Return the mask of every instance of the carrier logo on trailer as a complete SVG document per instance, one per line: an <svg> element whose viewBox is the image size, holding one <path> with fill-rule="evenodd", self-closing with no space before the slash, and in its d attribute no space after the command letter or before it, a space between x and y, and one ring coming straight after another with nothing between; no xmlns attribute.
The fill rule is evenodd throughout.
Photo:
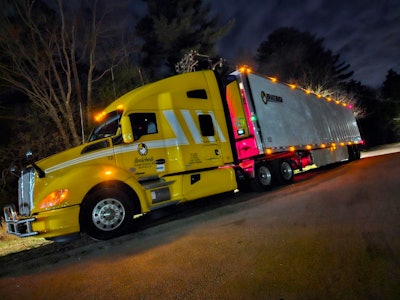
<svg viewBox="0 0 400 300"><path fill-rule="evenodd" d="M268 104L268 102L283 102L283 98L279 96L270 94L263 91L261 91L261 98L264 104Z"/></svg>

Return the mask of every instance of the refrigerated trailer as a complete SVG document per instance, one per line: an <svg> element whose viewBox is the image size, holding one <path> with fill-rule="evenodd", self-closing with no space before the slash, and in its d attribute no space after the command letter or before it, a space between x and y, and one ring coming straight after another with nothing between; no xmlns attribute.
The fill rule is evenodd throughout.
<svg viewBox="0 0 400 300"><path fill-rule="evenodd" d="M112 102L97 118L98 123L86 143L36 162L32 161L22 170L19 185L18 207L12 204L4 208L5 219L9 233L22 237L37 236L60 241L75 237L82 231L97 239L108 239L122 234L134 225L134 219L162 207L230 191L250 189L263 192L273 186L292 182L295 170L301 170L307 166L321 166L339 161L359 159L362 140L350 105L329 98L325 98L287 84L277 82L274 78L256 75L243 68L222 79L214 71L202 71L183 74L164 79L135 89Z"/></svg>

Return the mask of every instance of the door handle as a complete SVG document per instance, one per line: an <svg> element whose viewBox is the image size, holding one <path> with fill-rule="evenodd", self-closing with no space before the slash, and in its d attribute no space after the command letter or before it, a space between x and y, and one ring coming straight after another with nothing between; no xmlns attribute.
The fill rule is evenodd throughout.
<svg viewBox="0 0 400 300"><path fill-rule="evenodd" d="M165 164L165 159L158 159L154 162L157 164Z"/></svg>

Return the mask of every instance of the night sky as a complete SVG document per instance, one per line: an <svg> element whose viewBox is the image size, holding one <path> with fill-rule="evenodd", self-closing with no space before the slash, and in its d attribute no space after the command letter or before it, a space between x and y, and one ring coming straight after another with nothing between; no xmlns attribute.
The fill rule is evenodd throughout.
<svg viewBox="0 0 400 300"><path fill-rule="evenodd" d="M294 27L302 31L308 31L318 38L324 38L326 48L332 50L334 54L340 54L341 60L351 65L350 69L354 71L353 79L357 80L366 85L376 88L381 86L389 69L393 69L400 74L400 0L303 0L299 1L289 0L205 0L204 3L211 2L213 13L218 14L223 23L232 18L236 18L236 23L227 36L218 43L219 54L225 58L233 58L239 53L245 57L254 56L260 43L265 40L271 32L280 27L285 26Z"/></svg>

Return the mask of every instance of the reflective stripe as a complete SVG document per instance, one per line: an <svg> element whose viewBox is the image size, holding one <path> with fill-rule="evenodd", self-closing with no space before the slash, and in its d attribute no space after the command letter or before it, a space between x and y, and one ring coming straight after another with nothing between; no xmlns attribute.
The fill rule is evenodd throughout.
<svg viewBox="0 0 400 300"><path fill-rule="evenodd" d="M218 134L219 138L221 142L226 142L226 140L222 131L218 123L215 118L214 113L211 111L207 112L211 115L212 119L215 124Z"/></svg>
<svg viewBox="0 0 400 300"><path fill-rule="evenodd" d="M178 144L183 145L188 145L189 143L185 134L184 133L182 128L178 121L174 112L175 111L169 110L164 110L163 113L165 117L168 121L177 138L178 142Z"/></svg>
<svg viewBox="0 0 400 300"><path fill-rule="evenodd" d="M192 117L189 110L181 110L181 114L182 114L194 140L196 144L202 144L203 142L203 140L199 131L196 126Z"/></svg>
<svg viewBox="0 0 400 300"><path fill-rule="evenodd" d="M114 151L113 147L108 149L102 150L75 158L76 159L69 160L51 167L45 170L45 173L50 173L64 168L84 162L104 157L114 155Z"/></svg>

